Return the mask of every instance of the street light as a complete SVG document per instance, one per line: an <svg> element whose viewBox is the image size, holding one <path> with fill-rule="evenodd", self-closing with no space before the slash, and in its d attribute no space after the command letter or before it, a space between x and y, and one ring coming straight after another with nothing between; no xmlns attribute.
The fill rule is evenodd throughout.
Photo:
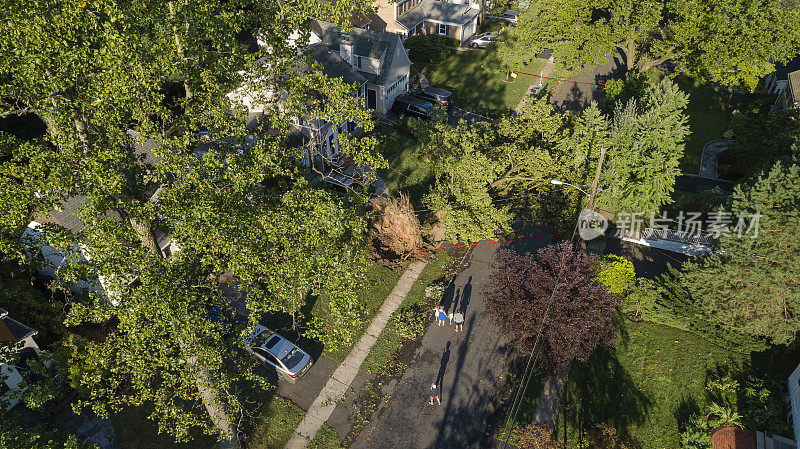
<svg viewBox="0 0 800 449"><path fill-rule="evenodd" d="M569 183L556 179L551 179L550 183L554 185L567 185L575 188L583 193L588 196L592 196L589 193L577 186L573 184Z"/></svg>

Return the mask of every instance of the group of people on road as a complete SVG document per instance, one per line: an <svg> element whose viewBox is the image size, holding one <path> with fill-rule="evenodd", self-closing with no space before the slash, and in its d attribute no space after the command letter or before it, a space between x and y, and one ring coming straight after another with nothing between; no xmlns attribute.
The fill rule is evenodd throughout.
<svg viewBox="0 0 800 449"><path fill-rule="evenodd" d="M434 311L435 317L437 321L438 326L443 326L451 324L455 324L455 332L459 332L463 331L463 326L464 316L461 311L457 310L448 314L443 306L440 305L435 307Z"/></svg>
<svg viewBox="0 0 800 449"><path fill-rule="evenodd" d="M457 309L452 312L448 313L443 305L437 305L434 309L434 316L437 321L437 325L441 327L448 325L454 325L455 332L463 332L464 314L462 310ZM440 386L435 383L432 383L429 398L429 405L434 405L435 400L437 404L441 404L440 395ZM450 344L448 341L448 354Z"/></svg>

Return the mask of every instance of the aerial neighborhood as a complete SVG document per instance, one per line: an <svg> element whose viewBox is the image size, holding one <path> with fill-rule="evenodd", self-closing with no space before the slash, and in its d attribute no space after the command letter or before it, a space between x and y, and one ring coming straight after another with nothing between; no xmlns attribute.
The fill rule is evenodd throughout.
<svg viewBox="0 0 800 449"><path fill-rule="evenodd" d="M182 0L118 2L11 0L0 11L0 326L0 449L799 449L800 431L800 2L780 0L597 0L335 0Z"/></svg>

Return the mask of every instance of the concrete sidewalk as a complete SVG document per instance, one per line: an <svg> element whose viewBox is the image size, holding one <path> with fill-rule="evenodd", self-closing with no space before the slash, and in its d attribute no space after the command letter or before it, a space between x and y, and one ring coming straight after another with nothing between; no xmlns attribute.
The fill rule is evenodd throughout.
<svg viewBox="0 0 800 449"><path fill-rule="evenodd" d="M382 331L386 326L392 313L398 309L418 277L427 264L419 260L411 263L387 298L361 338L346 358L333 373L330 379L314 401L303 419L286 445L286 449L306 448L322 426L329 418L339 402L345 395L359 371L361 365Z"/></svg>

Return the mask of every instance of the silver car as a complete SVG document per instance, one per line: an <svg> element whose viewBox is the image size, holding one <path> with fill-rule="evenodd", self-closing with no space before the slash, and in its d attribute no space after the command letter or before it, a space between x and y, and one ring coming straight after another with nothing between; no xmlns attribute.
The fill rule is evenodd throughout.
<svg viewBox="0 0 800 449"><path fill-rule="evenodd" d="M496 35L494 32L488 32L476 36L471 39L470 44L471 48L485 48L495 41Z"/></svg>
<svg viewBox="0 0 800 449"><path fill-rule="evenodd" d="M304 351L280 335L261 325L257 325L253 332L245 340L245 348L262 364L274 366L278 372L286 377L289 381L294 382L305 374L313 364L313 359Z"/></svg>
<svg viewBox="0 0 800 449"><path fill-rule="evenodd" d="M496 14L488 14L487 17L498 20L502 22L505 22L513 26L516 26L518 22L520 13L515 11L509 10L505 10L501 12Z"/></svg>

